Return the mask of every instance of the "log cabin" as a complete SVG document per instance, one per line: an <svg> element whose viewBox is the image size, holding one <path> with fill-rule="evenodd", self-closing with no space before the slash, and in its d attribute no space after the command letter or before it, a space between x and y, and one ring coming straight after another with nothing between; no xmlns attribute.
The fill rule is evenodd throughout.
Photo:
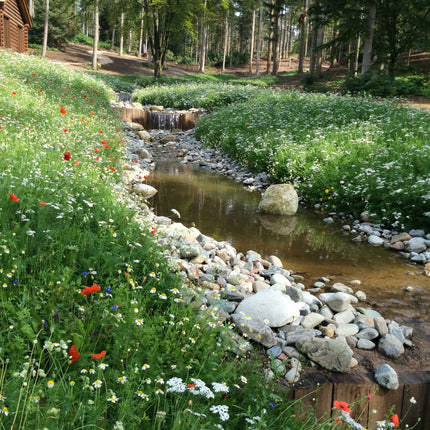
<svg viewBox="0 0 430 430"><path fill-rule="evenodd" d="M30 15L26 0L0 0L0 48L10 49L17 52L24 53L28 51L28 29L32 27L33 23Z"/></svg>

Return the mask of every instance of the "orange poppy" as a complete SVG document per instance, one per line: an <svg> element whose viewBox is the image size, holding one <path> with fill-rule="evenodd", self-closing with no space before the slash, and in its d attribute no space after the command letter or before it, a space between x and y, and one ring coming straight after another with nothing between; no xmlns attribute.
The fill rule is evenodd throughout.
<svg viewBox="0 0 430 430"><path fill-rule="evenodd" d="M339 409L350 414L351 410L348 403L343 401L339 401L335 400L333 404L333 407L337 409Z"/></svg>
<svg viewBox="0 0 430 430"><path fill-rule="evenodd" d="M106 352L105 350L101 351L100 353L96 354L92 354L92 358L97 359L103 358L105 356Z"/></svg>

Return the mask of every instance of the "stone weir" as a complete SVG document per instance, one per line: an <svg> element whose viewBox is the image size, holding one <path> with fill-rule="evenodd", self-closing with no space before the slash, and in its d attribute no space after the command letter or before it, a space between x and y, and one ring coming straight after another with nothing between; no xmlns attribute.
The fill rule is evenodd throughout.
<svg viewBox="0 0 430 430"><path fill-rule="evenodd" d="M177 111L163 108L162 106L156 106L144 107L137 103L133 103L131 107L122 107L118 109L123 120L140 124L147 130L189 130L195 127L196 122L199 117L204 111L199 109L192 109L185 111Z"/></svg>

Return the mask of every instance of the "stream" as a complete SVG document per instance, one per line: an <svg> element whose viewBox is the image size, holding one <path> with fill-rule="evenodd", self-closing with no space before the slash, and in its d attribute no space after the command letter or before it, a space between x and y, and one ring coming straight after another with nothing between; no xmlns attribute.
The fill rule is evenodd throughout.
<svg viewBox="0 0 430 430"><path fill-rule="evenodd" d="M284 267L304 276L306 287L310 287L319 277L329 277L332 281L348 284L353 280L361 280L361 286L353 286L354 290L360 289L366 293L368 303L378 310L387 318L430 322L430 278L421 274L423 267L411 264L395 253L385 249L372 247L366 243L356 243L352 241L352 236L342 231L340 224L326 224L320 215L308 209L300 208L296 216L289 217L257 214L257 207L260 200L260 191L251 192L229 178L206 171L193 165L161 161L147 182L159 191L149 202L158 216L167 216L189 227L194 226L204 234L220 241L228 241L240 252L254 250L266 258L270 255L276 255L282 260ZM170 209L176 209L182 215L179 220ZM412 287L412 291L403 291L406 286Z"/></svg>

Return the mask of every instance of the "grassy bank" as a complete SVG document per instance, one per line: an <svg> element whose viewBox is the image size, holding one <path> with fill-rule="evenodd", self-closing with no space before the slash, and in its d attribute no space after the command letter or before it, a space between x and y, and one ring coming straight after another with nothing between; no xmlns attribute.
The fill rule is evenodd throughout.
<svg viewBox="0 0 430 430"><path fill-rule="evenodd" d="M172 273L155 241L156 227L135 217L136 211L125 195L115 192L121 185L122 172L127 168L121 123L108 104L114 93L100 81L47 62L2 51L0 58L0 173L0 203L1 219L0 242L0 369L0 427L5 429L152 428L277 428L291 421L296 428L303 428L291 418L291 404L283 401L283 391L264 382L260 359L249 353L245 359L230 350L231 327L218 322L216 312L203 315L197 310L199 291L184 286L181 277Z"/></svg>

